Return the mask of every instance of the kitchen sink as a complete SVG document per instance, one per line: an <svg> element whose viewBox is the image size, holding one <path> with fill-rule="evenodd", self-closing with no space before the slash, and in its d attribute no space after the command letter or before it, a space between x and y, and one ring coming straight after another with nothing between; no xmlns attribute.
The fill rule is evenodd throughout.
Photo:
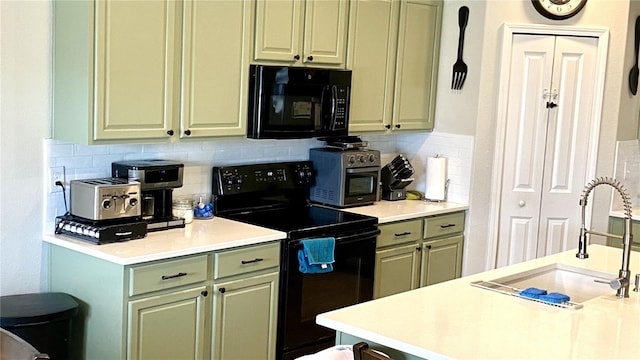
<svg viewBox="0 0 640 360"><path fill-rule="evenodd" d="M581 308L583 302L587 301L600 296L610 294L615 295L615 291L607 284L617 276L611 274L568 265L559 263L555 263L487 281L476 281L471 285L520 297L520 291L532 287L546 290L550 293L554 292L565 294L570 297L570 301L560 304L549 304L562 307ZM536 299L531 300L547 303Z"/></svg>

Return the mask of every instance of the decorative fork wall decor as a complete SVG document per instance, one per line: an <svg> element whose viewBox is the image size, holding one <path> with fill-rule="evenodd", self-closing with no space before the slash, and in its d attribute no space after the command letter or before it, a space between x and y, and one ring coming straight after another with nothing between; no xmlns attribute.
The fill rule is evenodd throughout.
<svg viewBox="0 0 640 360"><path fill-rule="evenodd" d="M461 90L464 83L466 79L468 70L467 65L462 58L464 43L464 38L466 27L468 22L469 14L469 9L466 5L459 8L458 21L460 30L459 31L459 35L457 55L457 60L453 66L453 72L451 86L452 90Z"/></svg>

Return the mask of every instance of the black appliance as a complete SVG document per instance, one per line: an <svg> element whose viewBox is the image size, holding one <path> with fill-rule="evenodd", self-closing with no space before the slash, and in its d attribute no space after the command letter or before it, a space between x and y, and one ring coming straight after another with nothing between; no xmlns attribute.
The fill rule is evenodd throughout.
<svg viewBox="0 0 640 360"><path fill-rule="evenodd" d="M247 137L257 139L282 139L305 138L328 136L347 136L348 130L351 78L353 73L349 70L257 65L250 65L250 72Z"/></svg>
<svg viewBox="0 0 640 360"><path fill-rule="evenodd" d="M278 359L291 359L332 346L335 340L335 332L315 324L315 316L321 313L372 299L376 238L380 232L377 228L377 218L347 212L319 205L310 204L308 198L309 189L315 178L311 161L290 162L220 167L213 167L213 193L216 199L216 216L287 232L287 238L281 242L281 263L276 355ZM301 247L300 240L333 236L336 241L333 268L332 272L316 274L304 274L299 271L297 252Z"/></svg>
<svg viewBox="0 0 640 360"><path fill-rule="evenodd" d="M345 207L367 205L373 204L377 199L379 187L380 165L380 152L376 150L359 148L325 147L310 149L310 158L317 173L315 183L310 190L310 199L315 202L338 207Z"/></svg>
<svg viewBox="0 0 640 360"><path fill-rule="evenodd" d="M383 167L381 171L382 199L393 201L406 199L406 187L414 181L413 176L415 172L409 161L401 154L394 158L391 162Z"/></svg>
<svg viewBox="0 0 640 360"><path fill-rule="evenodd" d="M184 227L185 223L184 219L172 216L172 197L173 189L181 187L183 183L183 171L184 165L178 162L163 160L133 160L131 161L121 161L112 163L112 176L118 178L123 178L140 183L141 192L142 214L142 219L147 222L148 231L153 231Z"/></svg>

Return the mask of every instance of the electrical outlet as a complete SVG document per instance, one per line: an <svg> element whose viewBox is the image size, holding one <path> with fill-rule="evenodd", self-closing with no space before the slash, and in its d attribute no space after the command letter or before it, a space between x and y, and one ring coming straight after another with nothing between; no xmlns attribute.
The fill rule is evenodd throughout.
<svg viewBox="0 0 640 360"><path fill-rule="evenodd" d="M49 193L55 193L62 192L62 187L56 185L55 182L60 181L65 186L65 166L56 166L50 168L49 180L50 188Z"/></svg>

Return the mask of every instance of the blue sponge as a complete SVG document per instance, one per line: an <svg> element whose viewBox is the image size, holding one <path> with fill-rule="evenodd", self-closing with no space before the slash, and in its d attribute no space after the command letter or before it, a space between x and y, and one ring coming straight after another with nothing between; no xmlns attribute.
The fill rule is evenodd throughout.
<svg viewBox="0 0 640 360"><path fill-rule="evenodd" d="M570 300L570 297L564 294L554 292L546 295L543 295L539 297L540 300L552 303L560 304L561 303L566 302Z"/></svg>
<svg viewBox="0 0 640 360"><path fill-rule="evenodd" d="M539 289L534 287L531 287L524 290L520 291L520 296L536 299L539 299L541 295L546 295L547 291L543 289Z"/></svg>

